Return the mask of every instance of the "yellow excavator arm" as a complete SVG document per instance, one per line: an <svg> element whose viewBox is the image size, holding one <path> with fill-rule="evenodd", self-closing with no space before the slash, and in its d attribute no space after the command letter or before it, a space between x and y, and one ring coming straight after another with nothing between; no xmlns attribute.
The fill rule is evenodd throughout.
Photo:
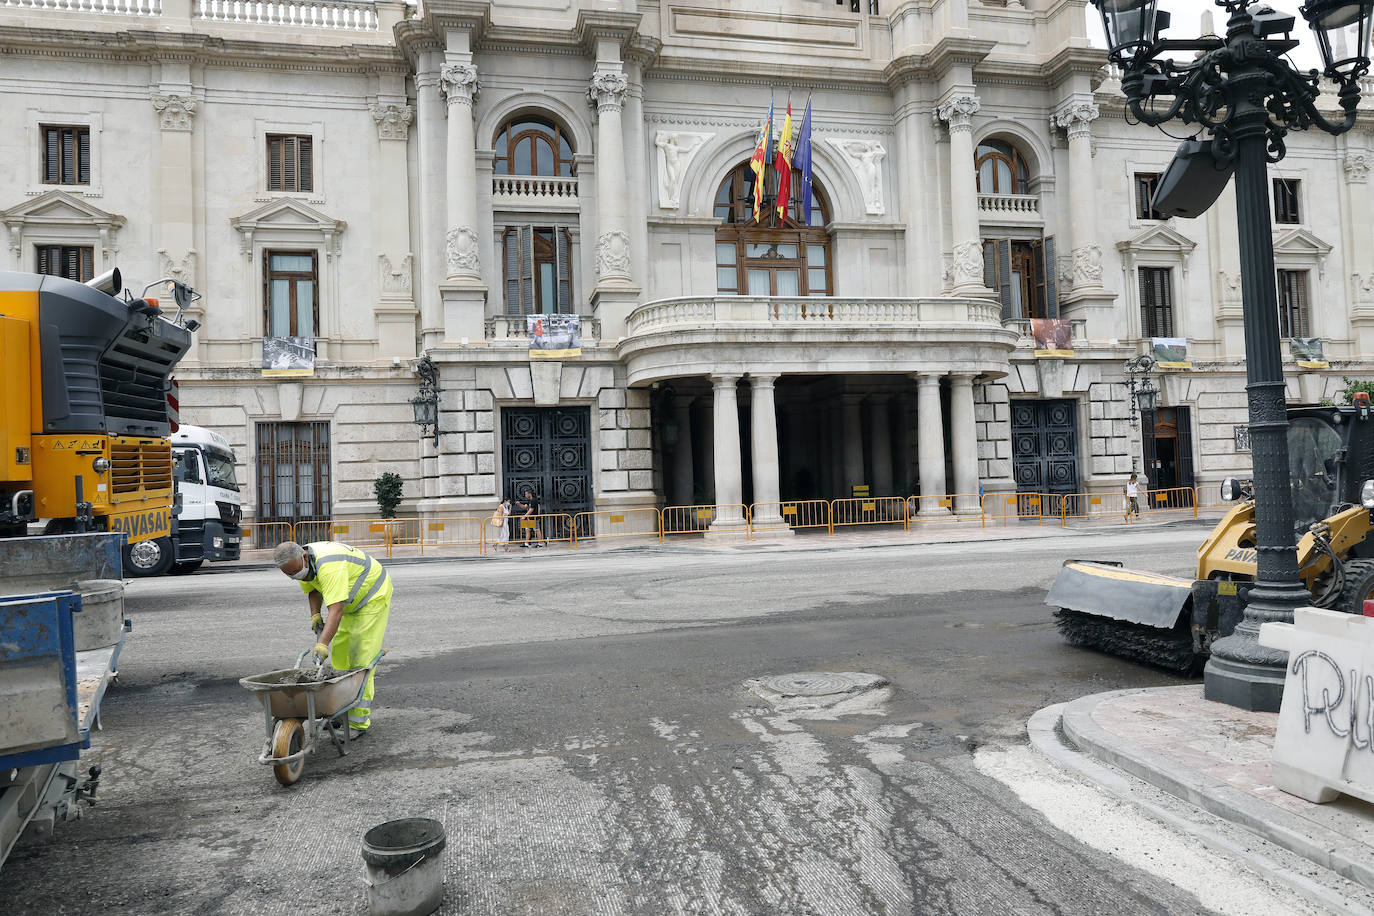
<svg viewBox="0 0 1374 916"><path fill-rule="evenodd" d="M1255 578L1257 565L1255 524L1253 503L1246 501L1232 508L1198 549L1197 579L1231 578L1249 581ZM1371 531L1370 510L1354 505L1318 523L1336 555L1345 558L1352 547L1364 541ZM1300 577L1311 591L1317 578L1331 569L1331 556L1319 547L1316 535L1309 530L1298 542L1297 549Z"/></svg>

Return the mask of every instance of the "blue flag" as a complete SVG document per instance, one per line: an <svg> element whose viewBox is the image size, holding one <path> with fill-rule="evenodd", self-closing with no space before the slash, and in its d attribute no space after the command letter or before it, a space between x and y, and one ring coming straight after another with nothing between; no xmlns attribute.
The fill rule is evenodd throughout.
<svg viewBox="0 0 1374 916"><path fill-rule="evenodd" d="M800 172L801 181L800 200L801 213L806 226L811 225L812 192L812 135L811 102L808 97L807 107L797 139L795 152L793 158L793 164Z"/></svg>

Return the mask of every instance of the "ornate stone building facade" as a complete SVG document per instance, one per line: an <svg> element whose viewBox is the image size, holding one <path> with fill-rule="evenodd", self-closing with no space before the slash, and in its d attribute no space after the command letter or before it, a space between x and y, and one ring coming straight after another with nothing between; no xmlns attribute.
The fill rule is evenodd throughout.
<svg viewBox="0 0 1374 916"><path fill-rule="evenodd" d="M759 517L777 516L780 501L847 496L860 484L876 495L920 493L925 515L974 510L979 491L1117 492L1133 467L1158 486L1206 485L1246 469L1244 369L1233 195L1198 220L1160 219L1148 194L1173 155L1171 140L1124 121L1119 86L1086 36L1087 0L674 0L265 0L72 0L59 11L40 0L16 0L0 10L4 94L0 196L10 269L98 273L117 263L135 286L171 275L199 289L197 345L180 373L183 418L222 431L238 448L249 518L276 520L372 515L371 480L392 469L408 480L403 513L439 517L489 510L498 495L531 483L554 511L641 505L758 504ZM1290 398L1319 403L1374 360L1374 232L1369 125L1339 139L1296 135L1275 174L1275 240L1285 337L1323 339L1328 368L1292 365ZM813 109L814 205L753 210L748 161L768 104ZM1123 365L1158 339L1184 339L1191 367L1156 371L1161 409L1136 419ZM580 354L532 360L527 314L581 315ZM263 376L263 340L274 336L315 340L313 375ZM411 423L420 356L439 367L438 442ZM1033 343L1032 318L1066 320L1054 347Z"/></svg>

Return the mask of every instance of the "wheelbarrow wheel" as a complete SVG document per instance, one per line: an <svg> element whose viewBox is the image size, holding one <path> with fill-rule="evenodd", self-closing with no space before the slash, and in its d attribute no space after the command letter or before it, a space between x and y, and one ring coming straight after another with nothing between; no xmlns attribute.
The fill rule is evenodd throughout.
<svg viewBox="0 0 1374 916"><path fill-rule="evenodd" d="M304 727L301 719L290 718L279 720L276 724L273 735L273 756L279 758L300 752L304 744ZM303 757L289 763L273 765L274 778L283 786L289 786L297 782L303 771L305 758Z"/></svg>

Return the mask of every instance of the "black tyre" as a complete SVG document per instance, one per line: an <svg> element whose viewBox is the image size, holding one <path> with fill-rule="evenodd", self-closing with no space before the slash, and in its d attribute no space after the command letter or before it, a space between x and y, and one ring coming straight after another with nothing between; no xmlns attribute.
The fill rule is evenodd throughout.
<svg viewBox="0 0 1374 916"><path fill-rule="evenodd" d="M170 574L175 575L186 575L196 572L204 563L203 559L190 561L175 563L170 570Z"/></svg>
<svg viewBox="0 0 1374 916"><path fill-rule="evenodd" d="M174 563L173 547L170 538L164 537L139 542L125 547L123 554L125 576L135 578L160 576L166 574Z"/></svg>
<svg viewBox="0 0 1374 916"><path fill-rule="evenodd" d="M1340 598L1339 605L1336 609L1357 615L1363 614L1363 601L1374 600L1374 560L1349 560L1344 565L1344 573L1345 579Z"/></svg>

